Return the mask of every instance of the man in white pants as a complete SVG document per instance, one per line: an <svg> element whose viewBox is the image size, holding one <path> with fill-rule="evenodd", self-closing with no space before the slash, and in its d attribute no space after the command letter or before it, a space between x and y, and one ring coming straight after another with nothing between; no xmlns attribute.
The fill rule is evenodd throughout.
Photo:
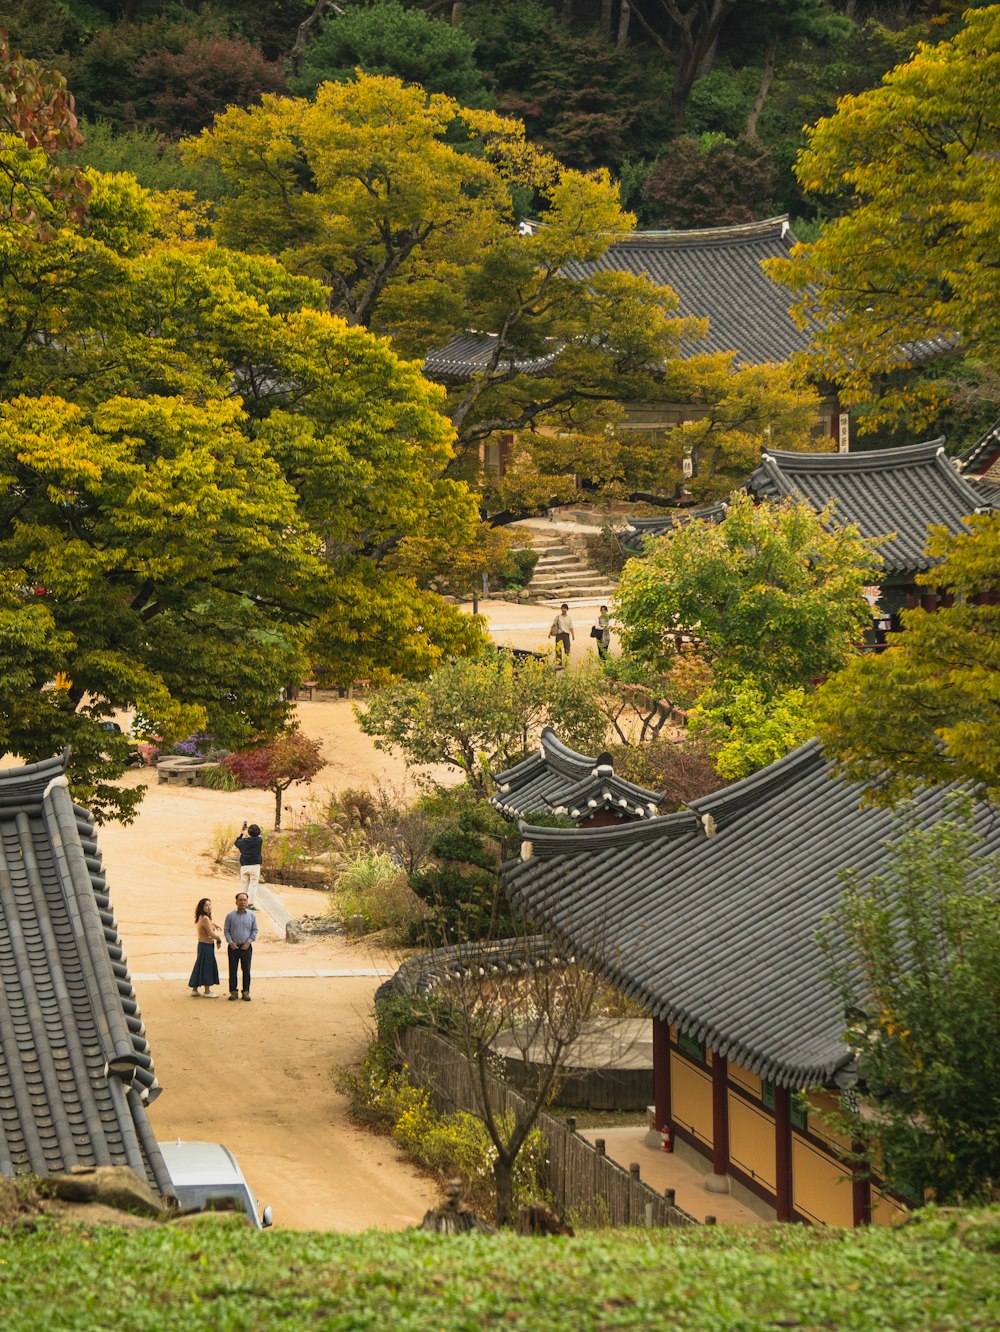
<svg viewBox="0 0 1000 1332"><path fill-rule="evenodd" d="M234 841L240 853L240 889L247 894L249 909L255 909L255 899L261 871L262 859L262 837L260 828L257 824L248 825L244 822L242 834Z"/></svg>

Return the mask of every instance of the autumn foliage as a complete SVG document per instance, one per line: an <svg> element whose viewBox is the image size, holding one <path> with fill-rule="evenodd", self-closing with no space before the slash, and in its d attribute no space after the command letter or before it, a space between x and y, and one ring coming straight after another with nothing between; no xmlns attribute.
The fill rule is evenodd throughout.
<svg viewBox="0 0 1000 1332"><path fill-rule="evenodd" d="M224 761L225 766L235 778L245 786L273 791L275 795L275 830L281 828L282 796L295 783L309 783L324 765L318 742L310 739L298 731L287 731L272 742L257 748L229 755Z"/></svg>

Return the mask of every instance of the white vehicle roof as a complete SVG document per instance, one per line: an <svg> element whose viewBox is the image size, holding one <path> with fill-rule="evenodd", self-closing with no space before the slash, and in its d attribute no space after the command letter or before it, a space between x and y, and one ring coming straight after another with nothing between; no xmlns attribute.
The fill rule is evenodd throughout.
<svg viewBox="0 0 1000 1332"><path fill-rule="evenodd" d="M200 1141L182 1141L178 1139L172 1142L162 1142L158 1144L172 1181L175 1186L202 1184L246 1184L246 1179L233 1153L224 1144Z"/></svg>

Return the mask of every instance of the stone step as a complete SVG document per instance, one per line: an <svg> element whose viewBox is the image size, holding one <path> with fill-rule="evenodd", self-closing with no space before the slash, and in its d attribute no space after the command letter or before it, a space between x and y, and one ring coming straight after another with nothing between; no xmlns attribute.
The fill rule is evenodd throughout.
<svg viewBox="0 0 1000 1332"><path fill-rule="evenodd" d="M579 578L590 578L590 582L611 582L610 578L597 569L587 569L587 565L576 565L563 569L535 569L535 574L531 582L558 582L560 578L567 579L571 582Z"/></svg>
<svg viewBox="0 0 1000 1332"><path fill-rule="evenodd" d="M538 597L546 601L569 601L569 597L601 597L605 602L619 590L610 583L592 582L582 582L580 583L566 583L561 587L526 587L528 597Z"/></svg>
<svg viewBox="0 0 1000 1332"><path fill-rule="evenodd" d="M538 589L535 596L538 603L550 606L557 606L564 602L570 605L585 603L595 603L608 604L613 598L616 588L597 585L580 585L560 591Z"/></svg>
<svg viewBox="0 0 1000 1332"><path fill-rule="evenodd" d="M571 569L592 568L586 562L571 556L560 556L552 559L540 559L535 566L535 572L542 571L546 572L564 569Z"/></svg>

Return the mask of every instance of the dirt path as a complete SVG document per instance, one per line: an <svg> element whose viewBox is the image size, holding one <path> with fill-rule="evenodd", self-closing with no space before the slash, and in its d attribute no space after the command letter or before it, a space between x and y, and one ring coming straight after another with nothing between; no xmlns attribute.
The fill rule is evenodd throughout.
<svg viewBox="0 0 1000 1332"><path fill-rule="evenodd" d="M273 821L272 797L262 792L227 793L157 784L150 768L127 778L150 788L131 827L109 826L99 832L114 904L163 1092L149 1110L157 1137L220 1140L234 1150L260 1200L272 1204L277 1225L298 1229L399 1229L417 1222L437 1195L433 1184L407 1163L388 1140L358 1131L347 1119L345 1099L334 1089L332 1069L356 1058L367 1041L378 974L390 975L398 961L337 939L290 946L263 912L254 957L253 1003L192 999L186 983L195 955L193 912L198 898L211 895L219 921L232 904L237 884L232 872L217 868L210 852L219 829L235 831L247 817L269 828ZM311 788L293 788L290 805L302 805L313 794L373 779L405 783L403 764L378 753L357 728L347 702L305 702L299 708L304 731L320 739L330 763ZM293 914L321 910L325 897L299 891L282 895ZM323 971L357 972L338 976L316 975ZM225 990L225 953L219 957Z"/></svg>

